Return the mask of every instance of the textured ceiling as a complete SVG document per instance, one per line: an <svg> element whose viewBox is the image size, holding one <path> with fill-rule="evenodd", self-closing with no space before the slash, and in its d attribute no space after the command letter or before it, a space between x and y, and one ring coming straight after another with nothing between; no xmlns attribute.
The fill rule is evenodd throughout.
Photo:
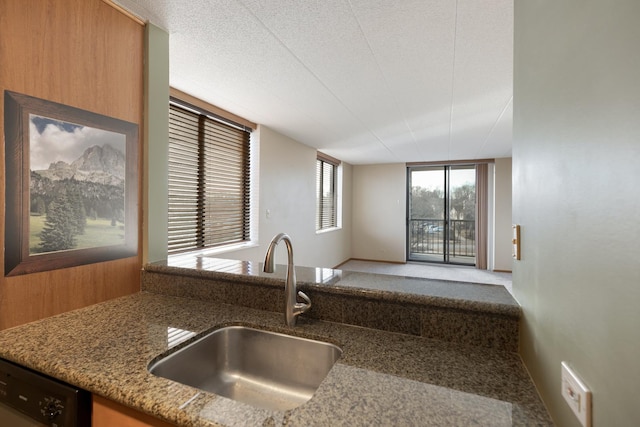
<svg viewBox="0 0 640 427"><path fill-rule="evenodd" d="M140 0L117 0L124 8L170 32L170 85L352 164L366 164L510 157L512 125L513 0Z"/></svg>

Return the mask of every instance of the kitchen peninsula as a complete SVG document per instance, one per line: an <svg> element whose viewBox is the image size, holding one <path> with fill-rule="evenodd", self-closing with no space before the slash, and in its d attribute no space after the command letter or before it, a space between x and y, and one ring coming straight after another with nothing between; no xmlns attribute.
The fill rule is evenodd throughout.
<svg viewBox="0 0 640 427"><path fill-rule="evenodd" d="M485 425L490 426L553 425L517 353L500 347L512 346L504 339L495 347L448 340L427 338L420 334L404 333L325 320L303 315L295 328L285 327L281 310L260 309L219 301L223 298L238 298L232 289L235 285L243 298L259 298L267 305L273 305L265 295L281 291L281 277L264 277L257 265L243 262L225 264L239 266L241 274L205 268L208 260L201 258L190 268L163 263L145 266L142 292L66 313L0 332L0 356L85 389L94 394L179 426L316 425L401 425L444 426ZM309 402L289 411L276 411L261 409L152 375L146 370L151 361L214 329L230 325L243 325L331 342L342 348L343 354ZM441 306L454 311L463 311L464 306L477 317L486 309L491 316L519 316L518 306L496 289L468 288L475 297L470 300L440 295L442 284L420 280L432 293L398 295L394 304L410 301L423 318L427 306ZM317 309L331 312L324 298L332 297L334 303L343 295L360 297L359 302L372 303L362 297L372 293L391 303L392 293L346 286L351 273L336 270L314 271L313 287L309 270L300 269L300 286L313 299L319 297ZM380 281L403 282L404 278L376 277ZM315 285L330 288L323 297ZM431 319L420 323L421 330L430 325ZM210 287L222 286L213 295ZM349 302L340 309L343 317ZM218 260L218 270L222 270L223 261ZM260 292L253 296L247 289ZM404 325L397 320L394 327Z"/></svg>

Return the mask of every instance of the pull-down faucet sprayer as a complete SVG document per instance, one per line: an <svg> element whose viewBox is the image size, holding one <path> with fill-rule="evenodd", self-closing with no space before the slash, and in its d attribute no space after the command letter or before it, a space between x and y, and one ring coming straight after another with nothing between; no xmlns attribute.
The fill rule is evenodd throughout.
<svg viewBox="0 0 640 427"><path fill-rule="evenodd" d="M296 292L296 284L295 269L293 261L293 249L290 237L284 233L278 233L272 240L266 252L263 271L267 273L273 273L275 268L275 259L274 254L276 246L280 241L284 240L287 250L288 257L287 270L285 282L285 322L287 326L295 326L297 316L307 311L311 308L311 302L308 296L301 291ZM303 303L297 302L297 296L300 296L305 302Z"/></svg>

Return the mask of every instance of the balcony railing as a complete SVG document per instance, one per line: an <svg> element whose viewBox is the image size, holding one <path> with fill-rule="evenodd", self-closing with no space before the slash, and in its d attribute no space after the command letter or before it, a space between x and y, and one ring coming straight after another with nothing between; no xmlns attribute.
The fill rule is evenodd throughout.
<svg viewBox="0 0 640 427"><path fill-rule="evenodd" d="M411 257L422 254L435 255L444 255L445 251L445 243L448 243L448 253L450 258L475 258L475 220L449 220L449 229L445 230L445 221L437 219L410 219L409 247ZM444 241L448 235L448 241Z"/></svg>

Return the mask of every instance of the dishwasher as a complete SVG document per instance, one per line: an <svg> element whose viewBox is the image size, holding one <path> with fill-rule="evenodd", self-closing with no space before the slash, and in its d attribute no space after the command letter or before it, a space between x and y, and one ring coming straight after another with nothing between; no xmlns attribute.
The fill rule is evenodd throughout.
<svg viewBox="0 0 640 427"><path fill-rule="evenodd" d="M0 427L29 427L33 426L60 427L87 427L91 425L91 393L3 359L0 359Z"/></svg>

